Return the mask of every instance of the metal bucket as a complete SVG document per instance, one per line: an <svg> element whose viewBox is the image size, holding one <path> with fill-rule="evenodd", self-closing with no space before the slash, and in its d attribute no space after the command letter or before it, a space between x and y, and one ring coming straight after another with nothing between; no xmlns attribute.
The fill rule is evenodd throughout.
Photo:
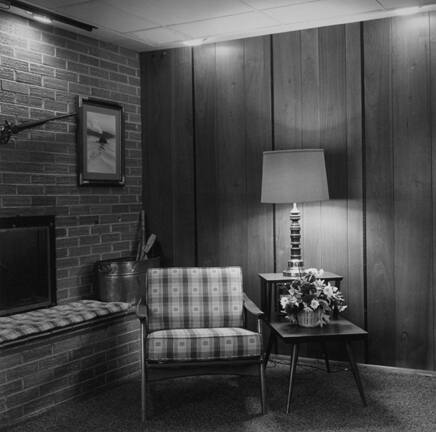
<svg viewBox="0 0 436 432"><path fill-rule="evenodd" d="M96 266L97 291L100 300L109 302L118 301L134 304L138 301L140 296L144 294L146 273L149 268L160 267L160 257L150 258L146 260L136 261L134 257L122 258L109 260L97 261Z"/></svg>

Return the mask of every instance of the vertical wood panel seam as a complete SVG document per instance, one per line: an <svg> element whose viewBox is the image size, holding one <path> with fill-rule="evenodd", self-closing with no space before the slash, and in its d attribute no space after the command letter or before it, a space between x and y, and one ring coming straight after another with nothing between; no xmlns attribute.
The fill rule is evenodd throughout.
<svg viewBox="0 0 436 432"><path fill-rule="evenodd" d="M193 182L194 216L194 258L195 266L198 266L198 209L197 186L197 153L196 130L196 109L195 78L194 51L193 46L191 49L191 78L192 116L192 135L193 157Z"/></svg>
<svg viewBox="0 0 436 432"><path fill-rule="evenodd" d="M347 273L349 276L350 260L349 250L350 234L349 224L350 214L350 181L349 174L350 176L349 163L349 141L348 141L350 129L348 114L350 109L348 98L349 86L349 79L347 71L348 53L347 46L348 42L347 35L347 26L346 24L341 28L343 29L344 51L344 57L343 70L344 76L343 97L343 101L345 108L345 116L346 120L344 123L345 153L346 167L345 165L346 174L345 172L346 186L346 221L347 219L346 230L347 254L346 259Z"/></svg>
<svg viewBox="0 0 436 432"><path fill-rule="evenodd" d="M389 21L389 39L388 43L389 49L389 83L390 111L389 116L390 132L390 140L389 144L391 151L391 157L390 162L392 169L392 219L393 223L395 223L396 214L395 201L395 160L394 137L394 130L393 123L394 113L393 80L394 79L393 72L393 39L392 34L393 30L392 28L393 20L392 17ZM392 234L393 260L392 264L393 280L393 291L396 292L396 279L395 275L396 259L395 253L396 247L396 243L395 228ZM395 351L396 351L397 339L395 339L394 344ZM396 320L396 315L394 315L394 319Z"/></svg>
<svg viewBox="0 0 436 432"><path fill-rule="evenodd" d="M364 43L364 24L362 21L360 24L361 73L361 122L362 164L362 212L363 252L363 286L364 316L364 327L366 331L368 328L367 297L367 290L368 286L367 277L368 266L367 261L367 192L366 184L367 180L366 163L366 114L365 107L366 103L365 96L365 66ZM368 341L365 339L365 363L369 363L369 356Z"/></svg>
<svg viewBox="0 0 436 432"><path fill-rule="evenodd" d="M436 276L435 259L435 215L434 211L435 207L434 198L435 194L433 189L434 181L434 172L435 168L434 163L434 154L433 145L434 135L433 112L433 95L434 81L432 78L432 59L434 54L432 52L432 23L431 14L429 11L428 16L428 30L429 28L428 36L429 40L428 53L429 57L428 64L428 74L429 80L428 87L430 91L429 116L430 132L430 158L431 162L430 179L432 190L432 203L431 210L433 222L431 226L432 232L432 258L433 268L430 274L430 278L432 290L432 300L433 334L433 345L432 349L433 361L433 369L436 370L436 311L435 309L436 301L435 274Z"/></svg>
<svg viewBox="0 0 436 432"><path fill-rule="evenodd" d="M244 154L245 154L243 170L244 170L244 191L245 199L244 206L245 220L248 221L250 216L249 205L247 198L248 194L248 183L249 177L247 167L247 155L249 154L248 145L247 120L247 117L248 116L244 115ZM247 82L246 78L247 70L246 57L247 43L247 39L243 39L241 42L242 48L242 84L241 86L243 90L243 109L246 115L247 111L247 85L246 87ZM245 226L245 233L248 244L249 233L249 226L248 222ZM246 254L246 265L247 269L249 268L248 261L249 263L248 254Z"/></svg>
<svg viewBox="0 0 436 432"><path fill-rule="evenodd" d="M274 83L274 52L273 35L270 35L270 90L271 104L270 108L271 112L271 145L273 152L275 149L275 112ZM272 216L273 248L273 271L277 273L277 263L276 240L276 205L272 203Z"/></svg>

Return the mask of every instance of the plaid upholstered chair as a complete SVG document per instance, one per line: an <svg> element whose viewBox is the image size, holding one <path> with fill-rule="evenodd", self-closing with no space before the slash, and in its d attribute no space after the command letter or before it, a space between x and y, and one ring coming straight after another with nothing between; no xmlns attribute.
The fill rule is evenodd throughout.
<svg viewBox="0 0 436 432"><path fill-rule="evenodd" d="M244 293L242 287L242 273L239 267L219 268L154 268L148 270L145 295L137 306L137 314L141 323L141 379L142 383L141 400L141 413L143 422L146 416L146 395L149 382L169 378L198 375L221 374L258 375L260 379L260 389L262 414L266 411L262 347L262 339L260 318L264 315ZM257 332L244 329L245 310L257 316Z"/></svg>

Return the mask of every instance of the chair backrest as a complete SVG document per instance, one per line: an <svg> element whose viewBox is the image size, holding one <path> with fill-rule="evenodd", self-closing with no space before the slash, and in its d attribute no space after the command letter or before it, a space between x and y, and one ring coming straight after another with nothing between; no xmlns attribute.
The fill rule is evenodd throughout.
<svg viewBox="0 0 436 432"><path fill-rule="evenodd" d="M240 267L225 267L221 268L213 267L197 268L157 268L149 269L147 273L146 294L146 302L148 309L148 331L153 331L165 329L192 328L242 327L243 323L243 304L242 273Z"/></svg>

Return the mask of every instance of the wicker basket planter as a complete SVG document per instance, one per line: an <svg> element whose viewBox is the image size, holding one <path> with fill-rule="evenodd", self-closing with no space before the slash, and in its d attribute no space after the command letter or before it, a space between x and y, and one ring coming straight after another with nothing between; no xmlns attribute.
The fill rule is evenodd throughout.
<svg viewBox="0 0 436 432"><path fill-rule="evenodd" d="M304 310L298 313L297 316L297 321L299 326L304 327L309 327L307 328L320 326L322 312L320 307L314 311L308 311Z"/></svg>

